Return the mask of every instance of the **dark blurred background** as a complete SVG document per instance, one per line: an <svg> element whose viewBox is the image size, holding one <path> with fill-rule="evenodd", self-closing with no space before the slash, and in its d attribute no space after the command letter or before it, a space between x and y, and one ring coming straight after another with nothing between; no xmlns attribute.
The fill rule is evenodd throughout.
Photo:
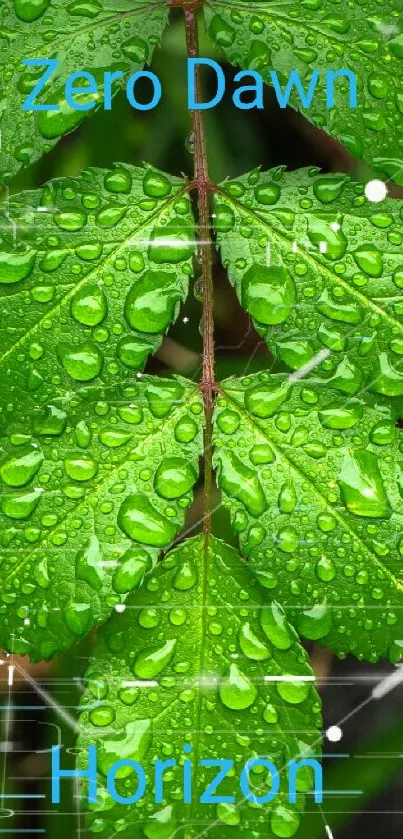
<svg viewBox="0 0 403 839"><path fill-rule="evenodd" d="M314 646L310 650L324 705L324 728L339 725L341 738L337 743L324 738L325 798L321 814L314 806L298 836L304 839L353 839L359 837L399 839L403 828L403 687L398 687L379 701L369 700L372 688L393 669L386 663L371 666L352 659L337 660L327 651ZM59 742L65 746L64 763L74 760L74 733L65 712L73 716L82 690L81 678L90 653L91 640L52 664L33 667L25 660L18 661L18 668L12 672L6 658L0 667L0 678L3 689L0 768L3 808L0 812L0 833L21 836L34 834L65 839L88 835L80 821L73 783L65 783L63 803L58 809L49 805L50 746ZM39 163L21 173L13 184L13 191L38 187L53 177L78 174L86 166L107 166L118 161L140 164L143 160L171 173L191 176L193 167L189 114L186 107L187 88L185 39L181 19L173 13L171 25L153 59L153 69L162 81L164 96L159 108L146 114L133 111L122 94L116 99L111 113L97 112ZM200 55L218 59L227 73L227 94L220 106L206 113L210 175L215 182L244 173L260 165L265 168L285 163L290 169L312 164L328 171L355 171L354 163L343 149L292 110L281 111L268 88L264 111L239 112L231 102L235 70L225 64L202 32ZM217 362L217 377L279 367L255 333L247 316L241 309L217 257L214 277ZM200 370L201 339L199 329L201 309L196 286L148 370L161 373L178 372L196 378ZM219 508L215 514L215 524L224 538L231 539L226 512ZM202 501L199 493L191 512L190 526L200 518Z"/></svg>

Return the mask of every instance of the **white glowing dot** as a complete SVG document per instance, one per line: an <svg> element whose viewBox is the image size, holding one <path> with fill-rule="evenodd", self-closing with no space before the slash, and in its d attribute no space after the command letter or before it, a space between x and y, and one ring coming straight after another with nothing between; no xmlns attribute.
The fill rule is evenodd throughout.
<svg viewBox="0 0 403 839"><path fill-rule="evenodd" d="M332 222L330 226L331 228L334 232L338 232L339 231L341 226L340 225L338 222Z"/></svg>
<svg viewBox="0 0 403 839"><path fill-rule="evenodd" d="M125 611L126 607L124 604L117 604L115 607L115 611L118 613L122 613Z"/></svg>
<svg viewBox="0 0 403 839"><path fill-rule="evenodd" d="M331 726L327 729L326 734L327 739L331 742L338 742L341 740L342 736L342 731L340 727L336 725L332 725L334 726Z"/></svg>
<svg viewBox="0 0 403 839"><path fill-rule="evenodd" d="M375 179L368 182L365 187L365 194L367 199L371 202L377 203L382 201L386 198L388 190L386 184L382 181L378 179Z"/></svg>
<svg viewBox="0 0 403 839"><path fill-rule="evenodd" d="M183 319L183 323L186 324L189 322L189 318L188 317L184 317Z"/></svg>

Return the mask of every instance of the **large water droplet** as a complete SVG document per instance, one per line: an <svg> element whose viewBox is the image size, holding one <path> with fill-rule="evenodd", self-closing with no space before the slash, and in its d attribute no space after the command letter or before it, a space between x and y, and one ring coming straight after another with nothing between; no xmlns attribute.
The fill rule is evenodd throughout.
<svg viewBox="0 0 403 839"><path fill-rule="evenodd" d="M177 457L169 457L162 460L155 475L154 486L157 493L162 497L168 499L172 499L179 498L190 490L194 484L197 478L197 474L193 464L183 458Z"/></svg>
<svg viewBox="0 0 403 839"><path fill-rule="evenodd" d="M151 235L149 250L149 257L151 261L157 264L171 263L175 264L190 258L194 252L193 231L187 222L183 219L178 218L170 222L164 227L155 227Z"/></svg>
<svg viewBox="0 0 403 839"><path fill-rule="evenodd" d="M254 264L244 275L242 281L242 304L259 323L266 325L273 325L283 323L289 316L295 303L296 297L296 291L294 282L289 271L283 267Z"/></svg>
<svg viewBox="0 0 403 839"><path fill-rule="evenodd" d="M153 506L146 496L139 493L135 493L126 497L122 503L118 515L118 526L134 541L161 548L167 547L174 538L176 533L176 527L172 521L166 518Z"/></svg>
<svg viewBox="0 0 403 839"><path fill-rule="evenodd" d="M6 252L3 244L3 249L0 255L0 284L11 284L19 282L27 278L32 271L36 256L36 252L30 249L22 250L14 250L10 252Z"/></svg>
<svg viewBox="0 0 403 839"><path fill-rule="evenodd" d="M105 570L102 564L103 558L100 544L97 537L93 536L86 547L77 553L75 562L76 574L77 578L88 583L93 590L98 591L102 588L103 581L105 576Z"/></svg>
<svg viewBox="0 0 403 839"><path fill-rule="evenodd" d="M4 515L8 516L10 519L21 520L28 519L34 512L38 504L42 494L41 490L34 490L31 492L27 492L23 494L9 494L1 496L1 509Z"/></svg>
<svg viewBox="0 0 403 839"><path fill-rule="evenodd" d="M146 195L153 198L163 198L169 195L172 190L172 185L168 178L163 174L151 169L147 169L146 173L143 180L143 189Z"/></svg>
<svg viewBox="0 0 403 839"><path fill-rule="evenodd" d="M403 395L403 375L395 369L389 360L387 353L383 352L376 357L375 364L375 369L373 373L372 383L369 389L373 392L389 396L399 396Z"/></svg>
<svg viewBox="0 0 403 839"><path fill-rule="evenodd" d="M249 469L233 452L220 450L216 457L220 463L220 485L227 494L240 501L244 504L250 515L257 517L263 514L267 508L267 504L263 489L258 477L253 470Z"/></svg>
<svg viewBox="0 0 403 839"><path fill-rule="evenodd" d="M127 296L124 309L126 320L132 328L147 333L156 333L164 331L174 318L176 306L181 297L181 291L178 287L176 276L167 272L147 271L131 288Z"/></svg>
<svg viewBox="0 0 403 839"><path fill-rule="evenodd" d="M281 607L277 603L273 602L272 604L261 608L260 613L260 624L267 637L278 650L288 650L293 646L295 637L292 633L291 628L287 623L285 614Z"/></svg>
<svg viewBox="0 0 403 839"><path fill-rule="evenodd" d="M363 450L346 453L338 479L343 501L348 511L357 516L376 518L390 518L391 511L389 502L379 469L377 458L374 453Z"/></svg>
<svg viewBox="0 0 403 839"><path fill-rule="evenodd" d="M253 660L258 661L264 661L271 657L271 651L255 634L249 622L242 625L239 635L239 641L241 649L244 655Z"/></svg>
<svg viewBox="0 0 403 839"><path fill-rule="evenodd" d="M221 700L226 707L232 710L244 710L253 704L258 694L258 692L256 688L246 675L244 675L237 665L236 663L231 664L228 676L223 678L219 687L219 695Z"/></svg>
<svg viewBox="0 0 403 839"><path fill-rule="evenodd" d="M135 675L144 680L155 679L174 658L176 644L176 640L175 639L151 645L143 648L139 653L134 661L133 668Z"/></svg>
<svg viewBox="0 0 403 839"><path fill-rule="evenodd" d="M303 636L309 640L318 640L323 638L330 633L333 623L332 616L329 607L326 602L316 604L310 609L301 612L297 619L297 629Z"/></svg>
<svg viewBox="0 0 403 839"><path fill-rule="evenodd" d="M375 245L366 243L359 246L353 255L356 262L359 268L370 277L378 278L382 275L383 269L383 263L382 254Z"/></svg>
<svg viewBox="0 0 403 839"><path fill-rule="evenodd" d="M104 293L100 287L95 284L91 284L78 290L74 296L71 303L71 312L74 318L81 324L88 326L95 326L102 322L107 313L107 301Z"/></svg>
<svg viewBox="0 0 403 839"><path fill-rule="evenodd" d="M119 594L124 594L140 586L146 573L151 569L151 559L149 555L146 551L138 547L134 547L125 552L121 558L119 563L119 567L115 573L112 583L114 590Z"/></svg>
<svg viewBox="0 0 403 839"><path fill-rule="evenodd" d="M17 17L24 22L32 22L40 18L44 13L50 4L51 0L14 0L14 6Z"/></svg>
<svg viewBox="0 0 403 839"><path fill-rule="evenodd" d="M254 415L261 418L267 418L273 416L281 405L288 399L290 392L289 386L285 383L279 387L275 382L270 381L265 384L254 386L248 389L245 394L245 407Z"/></svg>
<svg viewBox="0 0 403 839"><path fill-rule="evenodd" d="M9 486L17 488L24 486L36 475L44 459L44 455L37 446L31 445L17 455L9 457L0 467L0 475L3 481Z"/></svg>
<svg viewBox="0 0 403 839"><path fill-rule="evenodd" d="M52 436L56 437L61 435L65 430L67 423L67 414L57 406L49 405L38 414L34 415L33 424L33 428L36 435L41 436Z"/></svg>
<svg viewBox="0 0 403 839"><path fill-rule="evenodd" d="M91 380L99 375L102 369L103 362L103 358L99 350L92 342L88 341L80 347L74 347L62 342L57 348L60 359L67 373L76 380L85 382Z"/></svg>

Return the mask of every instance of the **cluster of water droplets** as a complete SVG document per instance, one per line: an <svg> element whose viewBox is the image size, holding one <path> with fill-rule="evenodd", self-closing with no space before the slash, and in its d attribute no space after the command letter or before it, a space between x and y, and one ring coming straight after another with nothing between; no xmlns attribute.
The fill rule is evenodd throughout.
<svg viewBox="0 0 403 839"><path fill-rule="evenodd" d="M395 201L387 200L375 206L366 199L363 184L353 184L346 175L319 175L316 169L287 173L281 167L266 173L255 172L224 185L225 193L217 198L215 224L223 259L243 305L252 316L257 330L293 371L310 364L335 389L347 395L357 394L365 382L372 393L394 396L403 395L403 341L401 289L403 285L403 264L401 254L403 235L402 211Z"/></svg>
<svg viewBox="0 0 403 839"><path fill-rule="evenodd" d="M21 166L30 164L52 148L61 136L73 130L104 101L104 74L120 70L126 77L140 69L150 60L155 46L160 42L167 20L167 9L162 5L128 4L115 0L108 0L107 4L94 0L75 0L65 3L48 0L11 0L0 7L1 62L0 101L3 105L0 123L2 142L0 148L1 183L7 181ZM37 56L44 59L56 57L59 63L57 71L41 92L38 99L40 104L58 104L59 110L46 110L36 113L22 110L22 105L45 71L45 67L23 67L22 60ZM96 93L83 93L74 96L79 105L94 105L93 110L85 111L72 108L65 99L65 83L68 76L80 70L90 72L95 78L98 89ZM112 89L113 95L123 86L123 79L113 81ZM80 80L82 88L88 86L87 80Z"/></svg>
<svg viewBox="0 0 403 839"><path fill-rule="evenodd" d="M402 447L394 416L389 407L354 397L347 399L309 379L292 384L285 375L258 374L236 382L230 380L223 385L224 395L218 401L216 413L215 454L219 482L244 554L251 561L261 583L271 596L287 606L300 633L310 640L324 640L341 655L352 652L371 661L387 654L394 660L400 659L402 626L398 609L403 550Z"/></svg>
<svg viewBox="0 0 403 839"><path fill-rule="evenodd" d="M320 702L312 685L309 661L283 611L276 603L262 606L261 589L233 549L211 538L206 552L203 537L196 537L168 554L127 607L125 615L117 615L105 626L87 677L87 689L82 702L80 746L84 755L87 743L99 742L99 780L101 787L112 764L123 757L140 761L151 780L155 759L173 759L178 763L164 772L164 801L159 808L154 804L152 779L142 800L125 808L124 816L105 792L104 804L93 809L91 829L106 838L141 821L141 836L171 838L186 827L186 834L197 836L202 825L211 825L213 836L222 836L226 827L236 827L241 835L256 836L269 825L273 837L292 837L299 826L298 812L286 802L287 773L282 774L283 788L272 804L258 809L243 801L240 789L236 804L210 806L197 803L210 775L198 761L230 756L236 763L222 786L223 794L236 794L237 776L248 758L265 753L281 771L289 759L314 749L315 728L320 725ZM183 806L183 759L193 760L194 804ZM256 795L264 795L272 782L263 767L251 773L251 783ZM117 774L119 794L130 796L136 781L128 767ZM313 788L309 771L299 778L300 806L303 793ZM290 728L304 732L303 738L290 735ZM226 591L231 587L231 603Z"/></svg>
<svg viewBox="0 0 403 839"><path fill-rule="evenodd" d="M369 0L351 5L347 12L336 2L330 3L325 0L299 0L281 12L269 6L265 10L247 9L207 9L208 28L212 39L232 63L259 72L270 84L270 70L277 70L282 81L287 80L290 73L297 68L307 91L314 70L319 70L320 80L309 108L303 108L300 97L293 92L290 102L297 109L303 111L309 120L338 138L351 154L375 164L383 175L403 184L403 141L402 137L403 115L403 91L400 83L403 57L403 40L398 9L394 0L387 0L380 9L377 0ZM340 76L334 84L334 107L326 105L326 73L332 70L337 73L342 68L352 68L358 79L358 108L350 111L350 81Z"/></svg>
<svg viewBox="0 0 403 839"><path fill-rule="evenodd" d="M152 169L117 166L110 171L92 170L75 179L65 179L49 185L41 192L20 196L10 203L11 220L5 216L0 252L0 292L5 325L0 346L3 389L7 390L6 412L21 411L28 400L45 405L57 396L88 383L113 385L114 381L133 381L133 373L143 367L149 353L155 351L186 294L191 273L194 236L188 197L182 194L180 182Z"/></svg>
<svg viewBox="0 0 403 839"><path fill-rule="evenodd" d="M16 420L3 449L0 463L1 567L0 622L2 644L15 652L29 653L35 658L47 658L71 644L72 636L84 635L94 623L104 619L129 591L138 586L157 558L160 550L168 547L183 524L185 511L192 499L192 489L198 477L198 461L202 448L202 406L200 397L186 381L144 377L137 384L109 389L102 398L72 394L70 402L56 398L53 404L32 410L31 416Z"/></svg>

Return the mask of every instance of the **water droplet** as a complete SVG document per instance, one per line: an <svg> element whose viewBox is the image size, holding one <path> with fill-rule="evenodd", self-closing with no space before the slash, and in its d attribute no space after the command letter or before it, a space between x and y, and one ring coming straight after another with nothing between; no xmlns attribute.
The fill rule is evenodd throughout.
<svg viewBox="0 0 403 839"><path fill-rule="evenodd" d="M296 705L301 704L308 696L311 688L310 681L293 681L291 675L289 680L277 683L276 688L278 693L282 699L290 704Z"/></svg>
<svg viewBox="0 0 403 839"><path fill-rule="evenodd" d="M14 6L17 17L24 22L30 23L40 18L50 5L50 0L14 0Z"/></svg>
<svg viewBox="0 0 403 839"><path fill-rule="evenodd" d="M157 643L143 648L138 654L133 665L133 671L139 678L147 680L153 679L162 672L173 659L177 641L173 639L161 643Z"/></svg>
<svg viewBox="0 0 403 839"><path fill-rule="evenodd" d="M229 47L234 43L236 35L235 29L229 25L222 15L215 14L211 20L210 31L213 41L221 47Z"/></svg>
<svg viewBox="0 0 403 839"><path fill-rule="evenodd" d="M118 343L117 352L119 358L128 368L135 369L141 369L144 365L146 359L149 354L156 347L150 342L141 337L129 336L124 338Z"/></svg>
<svg viewBox="0 0 403 839"><path fill-rule="evenodd" d="M333 623L331 612L326 602L321 603L317 603L310 609L300 612L297 619L297 628L301 635L310 640L318 640L324 638L331 631Z"/></svg>
<svg viewBox="0 0 403 839"><path fill-rule="evenodd" d="M34 415L33 424L34 433L39 436L60 436L65 430L67 423L67 415L64 411L53 405L49 405L39 413Z"/></svg>
<svg viewBox="0 0 403 839"><path fill-rule="evenodd" d="M219 687L219 695L222 702L226 707L232 710L244 710L253 704L259 692L248 677L244 675L237 665L231 664L228 676L223 678Z"/></svg>
<svg viewBox="0 0 403 839"><path fill-rule="evenodd" d="M286 383L279 387L275 382L270 381L265 384L254 386L248 389L245 394L245 406L253 415L262 418L267 418L273 416L281 405L288 399L290 392L289 386Z"/></svg>
<svg viewBox="0 0 403 839"><path fill-rule="evenodd" d="M120 447L128 442L131 438L131 433L120 430L113 427L102 429L99 435L100 442L104 445L110 448L116 448Z"/></svg>
<svg viewBox="0 0 403 839"><path fill-rule="evenodd" d="M109 191L116 194L122 193L126 194L130 193L132 185L132 178L130 172L122 166L117 166L110 172L105 175L104 182L105 188Z"/></svg>
<svg viewBox="0 0 403 839"><path fill-rule="evenodd" d="M352 400L346 404L331 403L326 407L319 411L318 415L321 423L325 428L337 430L342 430L354 427L361 418L363 413L363 408L361 403L355 400Z"/></svg>
<svg viewBox="0 0 403 839"><path fill-rule="evenodd" d="M258 638L251 627L249 622L242 625L239 635L239 641L241 649L244 655L253 660L258 661L264 661L271 657L271 652L267 646Z"/></svg>
<svg viewBox="0 0 403 839"><path fill-rule="evenodd" d="M145 575L148 573L151 567L151 559L149 555L146 551L140 548L134 547L125 552L121 558L119 563L119 567L114 575L112 583L114 590L119 594L125 594L141 585Z"/></svg>
<svg viewBox="0 0 403 839"><path fill-rule="evenodd" d="M58 348L58 353L61 361L67 373L76 380L86 382L95 378L101 373L103 362L103 358L99 350L93 343L88 341L80 347L74 347L64 343L59 344Z"/></svg>
<svg viewBox="0 0 403 839"><path fill-rule="evenodd" d="M80 481L81 482L90 480L97 474L98 468L96 463L91 456L76 455L78 456L72 455L65 459L64 465L67 475L74 480Z"/></svg>
<svg viewBox="0 0 403 839"><path fill-rule="evenodd" d="M10 252L6 252L2 244L2 253L0 253L0 284L11 284L19 282L27 278L32 270L35 262L36 252L31 249L19 250L14 250Z"/></svg>
<svg viewBox="0 0 403 839"><path fill-rule="evenodd" d="M239 825L241 820L241 816L238 808L236 804L224 803L219 803L216 808L216 814L218 819L224 824L231 827Z"/></svg>
<svg viewBox="0 0 403 839"><path fill-rule="evenodd" d="M169 195L172 190L172 185L168 178L161 173L151 169L147 169L146 173L143 180L143 189L146 195L153 198L163 198Z"/></svg>
<svg viewBox="0 0 403 839"><path fill-rule="evenodd" d="M262 486L255 472L247 467L233 452L220 450L217 454L217 459L220 464L220 485L226 493L244 504L247 510L252 516L257 517L263 514L267 508L267 503Z"/></svg>
<svg viewBox="0 0 403 839"><path fill-rule="evenodd" d="M281 839L288 839L294 835L298 829L300 821L299 815L295 810L291 810L283 806L277 806L272 813L270 817L270 826L273 834Z"/></svg>
<svg viewBox="0 0 403 839"><path fill-rule="evenodd" d="M358 267L366 274L371 277L378 278L382 276L383 268L383 263L382 254L375 245L366 243L359 246L353 255Z"/></svg>
<svg viewBox="0 0 403 839"><path fill-rule="evenodd" d="M292 483L288 482L283 485L280 492L279 499L279 507L282 513L291 513L294 509L296 505L296 496L295 489Z"/></svg>
<svg viewBox="0 0 403 839"><path fill-rule="evenodd" d="M90 607L88 603L72 602L64 608L63 617L67 627L74 635L81 636L87 633L93 622L93 618Z"/></svg>
<svg viewBox="0 0 403 839"><path fill-rule="evenodd" d="M377 457L372 452L361 450L346 453L338 479L342 495L342 499L348 511L357 516L376 518L389 518L391 514L391 509L379 469Z"/></svg>
<svg viewBox="0 0 403 839"><path fill-rule="evenodd" d="M75 563L76 573L77 579L87 582L95 592L101 590L105 575L105 571L102 562L103 558L100 544L98 538L94 535L90 540L87 546L77 553Z"/></svg>
<svg viewBox="0 0 403 839"><path fill-rule="evenodd" d="M39 490L35 490L22 494L12 494L2 495L0 503L3 514L12 519L19 520L24 520L29 518L35 510L39 502L42 492Z"/></svg>
<svg viewBox="0 0 403 839"><path fill-rule="evenodd" d="M316 574L321 581L326 582L330 582L335 578L336 574L336 569L334 564L332 560L323 555L316 565L315 570Z"/></svg>
<svg viewBox="0 0 403 839"><path fill-rule="evenodd" d="M194 587L198 579L197 571L193 564L185 558L176 572L173 579L172 584L175 589L181 591L187 591Z"/></svg>
<svg viewBox="0 0 403 839"><path fill-rule="evenodd" d="M318 301L317 308L320 313L332 320L355 325L359 324L362 319L362 314L358 306L354 303L342 303L338 300L333 299L328 289L325 289L322 293Z"/></svg>
<svg viewBox="0 0 403 839"><path fill-rule="evenodd" d="M370 440L377 445L388 445L394 441L396 434L396 428L395 424L392 420L382 419L373 427L370 433Z"/></svg>
<svg viewBox="0 0 403 839"><path fill-rule="evenodd" d="M197 425L191 417L184 416L178 421L175 427L175 437L178 442L186 443L192 441L196 436L198 429Z"/></svg>
<svg viewBox="0 0 403 839"><path fill-rule="evenodd" d="M126 320L132 328L142 332L155 334L164 331L175 318L176 306L181 297L182 293L175 275L167 272L157 271L147 271L131 288L127 296L124 309Z"/></svg>
<svg viewBox="0 0 403 839"><path fill-rule="evenodd" d="M176 220L170 222L164 227L155 227L152 232L150 240L149 253L149 259L153 262L157 264L171 263L176 264L188 259L193 255L195 247L193 240L193 233L192 229L184 219L177 218Z"/></svg>
<svg viewBox="0 0 403 839"><path fill-rule="evenodd" d="M44 459L44 455L37 446L32 445L17 455L9 457L0 467L0 475L3 481L9 486L17 488L25 486L37 473Z"/></svg>
<svg viewBox="0 0 403 839"><path fill-rule="evenodd" d="M92 710L89 714L89 720L91 724L97 727L105 727L110 725L114 721L116 717L116 713L113 707L106 705L102 705Z"/></svg>
<svg viewBox="0 0 403 839"><path fill-rule="evenodd" d="M126 497L122 503L118 515L118 524L122 531L134 541L161 548L166 547L171 543L175 536L176 532L176 527L172 521L166 518L153 506L146 496L136 493Z"/></svg>
<svg viewBox="0 0 403 839"><path fill-rule="evenodd" d="M380 353L376 357L372 383L369 389L373 392L389 396L399 396L403 395L403 375L399 373L393 366L389 360L387 353Z"/></svg>
<svg viewBox="0 0 403 839"><path fill-rule="evenodd" d="M197 479L197 474L193 464L183 458L177 457L167 457L162 460L155 475L154 483L154 487L157 493L162 497L168 499L172 499L179 498L190 490L193 486Z"/></svg>
<svg viewBox="0 0 403 839"><path fill-rule="evenodd" d="M267 637L278 650L287 650L292 647L296 636L292 632L291 627L288 625L285 614L281 607L275 601L271 605L261 608L260 613L260 624Z"/></svg>
<svg viewBox="0 0 403 839"><path fill-rule="evenodd" d="M282 552L287 553L294 553L297 549L299 543L297 531L292 527L286 527L279 531L276 538L278 547Z"/></svg>
<svg viewBox="0 0 403 839"><path fill-rule="evenodd" d="M240 419L238 414L234 411L227 409L223 409L218 415L217 420L217 424L219 428L222 432L227 434L231 434L235 433L238 429L240 424Z"/></svg>
<svg viewBox="0 0 403 839"><path fill-rule="evenodd" d="M288 318L295 304L296 296L295 284L289 271L283 267L254 264L244 275L242 281L242 304L259 323L266 325L274 325L282 323Z"/></svg>
<svg viewBox="0 0 403 839"><path fill-rule="evenodd" d="M94 284L91 284L77 291L72 300L71 305L71 312L76 321L87 326L95 326L102 322L106 316L107 312L107 300L104 293L100 287Z"/></svg>
<svg viewBox="0 0 403 839"><path fill-rule="evenodd" d="M308 235L312 244L320 250L323 242L326 244L326 249L322 254L324 259L333 261L340 260L345 254L347 247L347 239L341 228L340 222L340 218L330 213L314 216L308 214Z"/></svg>

